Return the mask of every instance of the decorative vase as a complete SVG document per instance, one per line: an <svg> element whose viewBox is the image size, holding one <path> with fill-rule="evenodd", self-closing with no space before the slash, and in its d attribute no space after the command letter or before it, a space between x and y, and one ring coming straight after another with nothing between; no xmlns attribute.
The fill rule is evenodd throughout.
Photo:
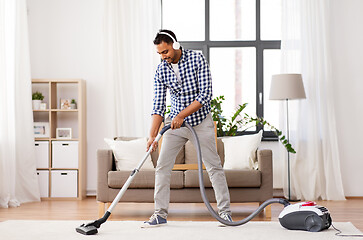
<svg viewBox="0 0 363 240"><path fill-rule="evenodd" d="M40 100L32 100L33 111L34 110L39 110L40 109L40 105L42 101Z"/></svg>

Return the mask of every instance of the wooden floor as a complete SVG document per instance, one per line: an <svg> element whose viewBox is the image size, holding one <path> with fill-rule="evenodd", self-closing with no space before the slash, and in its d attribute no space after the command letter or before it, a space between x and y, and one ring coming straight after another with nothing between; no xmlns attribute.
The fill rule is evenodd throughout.
<svg viewBox="0 0 363 240"><path fill-rule="evenodd" d="M81 201L64 201L56 200L22 204L19 208L0 209L0 221L13 220L15 219L20 220L93 220L98 219L98 205L94 197L89 197ZM345 201L317 201L318 204L327 207L331 213L333 222L351 222L359 229L363 232L363 198L350 198ZM170 205L168 221L212 221L213 219L208 212L204 204L176 203ZM153 203L119 203L111 216L111 220L131 220L144 221L148 219L153 212ZM247 216L257 208L258 203L245 203L241 204L233 203L231 206L234 220L239 220ZM271 210L272 216L270 221L278 221L278 216L283 207L277 204L273 204ZM267 221L263 214L261 214L252 220L256 221Z"/></svg>

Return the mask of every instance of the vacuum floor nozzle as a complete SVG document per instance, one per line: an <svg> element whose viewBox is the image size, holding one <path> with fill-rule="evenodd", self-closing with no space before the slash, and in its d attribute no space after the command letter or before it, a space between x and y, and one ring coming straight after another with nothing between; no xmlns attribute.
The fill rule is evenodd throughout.
<svg viewBox="0 0 363 240"><path fill-rule="evenodd" d="M76 230L77 232L82 234L85 235L93 235L98 233L97 227L96 227L92 225L88 225L82 224L82 225L76 228Z"/></svg>

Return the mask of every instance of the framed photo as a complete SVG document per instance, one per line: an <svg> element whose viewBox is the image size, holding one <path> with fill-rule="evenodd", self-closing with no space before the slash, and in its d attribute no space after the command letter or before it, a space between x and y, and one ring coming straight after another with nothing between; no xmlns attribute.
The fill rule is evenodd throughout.
<svg viewBox="0 0 363 240"><path fill-rule="evenodd" d="M72 129L70 128L56 128L56 138L59 139L71 139L72 137Z"/></svg>
<svg viewBox="0 0 363 240"><path fill-rule="evenodd" d="M40 108L38 109L42 110L46 110L47 104L48 103L40 103Z"/></svg>
<svg viewBox="0 0 363 240"><path fill-rule="evenodd" d="M36 138L40 138L49 137L49 122L34 122L34 137Z"/></svg>
<svg viewBox="0 0 363 240"><path fill-rule="evenodd" d="M71 109L71 100L69 99L60 99L60 109Z"/></svg>

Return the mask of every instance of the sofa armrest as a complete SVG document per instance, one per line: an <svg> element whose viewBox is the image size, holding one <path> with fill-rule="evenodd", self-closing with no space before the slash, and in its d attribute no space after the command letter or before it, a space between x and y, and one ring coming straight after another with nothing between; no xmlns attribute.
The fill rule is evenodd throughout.
<svg viewBox="0 0 363 240"><path fill-rule="evenodd" d="M112 150L108 149L101 149L97 150L97 201L103 202L107 202L108 196L108 172L112 170L112 163L113 159Z"/></svg>
<svg viewBox="0 0 363 240"><path fill-rule="evenodd" d="M272 154L272 150L268 149L264 149L262 150L258 150L257 152L257 156L258 166L262 176L261 183L261 189L264 193L263 195L263 199L260 199L260 201L264 201L268 199L273 197L273 169Z"/></svg>

